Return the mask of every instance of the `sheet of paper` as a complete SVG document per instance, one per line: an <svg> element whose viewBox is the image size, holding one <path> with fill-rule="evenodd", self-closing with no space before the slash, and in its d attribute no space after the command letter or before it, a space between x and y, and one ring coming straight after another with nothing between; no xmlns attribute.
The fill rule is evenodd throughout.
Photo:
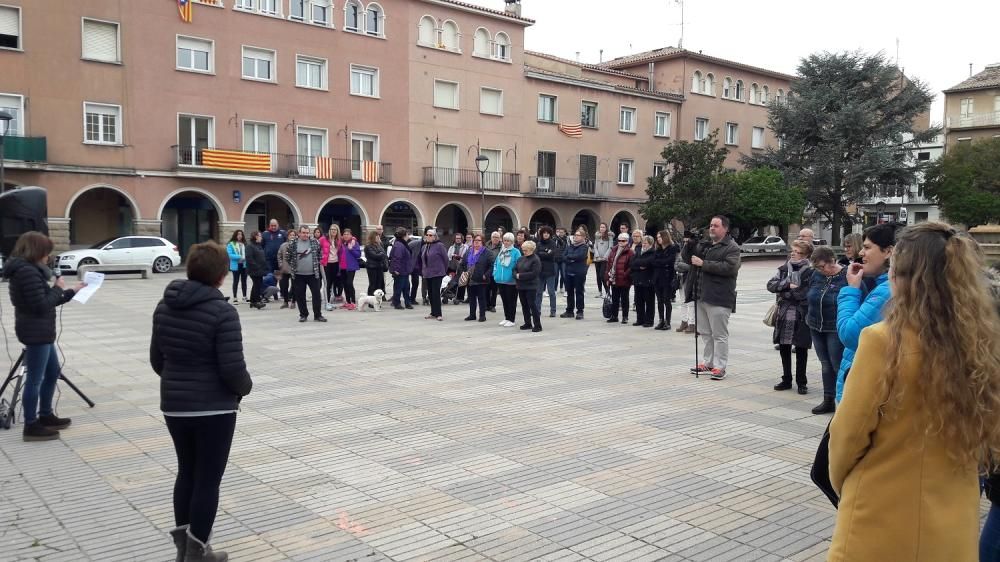
<svg viewBox="0 0 1000 562"><path fill-rule="evenodd" d="M102 285L104 278L104 273L88 271L85 275L83 280L86 286L84 287L75 294L73 300L85 304L97 291Z"/></svg>

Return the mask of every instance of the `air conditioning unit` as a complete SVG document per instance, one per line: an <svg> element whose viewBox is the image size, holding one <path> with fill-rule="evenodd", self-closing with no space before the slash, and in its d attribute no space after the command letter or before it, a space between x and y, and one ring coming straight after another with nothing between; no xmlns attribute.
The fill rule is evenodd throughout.
<svg viewBox="0 0 1000 562"><path fill-rule="evenodd" d="M549 192L553 190L553 182L552 178L548 177L536 177L536 191L543 192Z"/></svg>

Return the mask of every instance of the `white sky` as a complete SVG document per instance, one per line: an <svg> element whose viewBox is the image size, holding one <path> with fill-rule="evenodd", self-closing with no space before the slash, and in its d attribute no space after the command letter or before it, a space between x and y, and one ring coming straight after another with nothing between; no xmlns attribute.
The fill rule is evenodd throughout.
<svg viewBox="0 0 1000 562"><path fill-rule="evenodd" d="M990 63L1000 62L1000 47L997 42L1000 0L756 0L686 0L684 8L684 48L794 75L799 59L813 52L863 49L868 52L883 51L891 59L895 59L897 38L899 42L899 60L907 75L925 81L937 96L932 109L932 121L938 123L943 120L943 90L969 77L969 62L977 73ZM675 0L522 0L523 15L538 22L527 30L526 48L576 60L578 54L582 62L598 62L600 48L604 49L604 60L663 46L676 46L680 35L681 8ZM464 0L485 7L503 10L504 0Z"/></svg>

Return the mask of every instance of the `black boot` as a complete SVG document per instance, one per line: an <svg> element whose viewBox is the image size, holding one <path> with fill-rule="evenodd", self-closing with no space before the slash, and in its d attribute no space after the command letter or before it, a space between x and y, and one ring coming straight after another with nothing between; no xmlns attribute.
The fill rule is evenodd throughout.
<svg viewBox="0 0 1000 562"><path fill-rule="evenodd" d="M820 415L830 413L835 413L836 409L836 404L834 398L832 397L825 396L823 400L819 405L812 409L812 413L816 415Z"/></svg>
<svg viewBox="0 0 1000 562"><path fill-rule="evenodd" d="M71 418L60 418L51 413L47 415L40 415L38 418L38 423L49 429L60 430L67 428L71 425Z"/></svg>
<svg viewBox="0 0 1000 562"><path fill-rule="evenodd" d="M202 542L193 536L188 528L186 532L185 562L224 562L228 561L228 555L225 551L214 552L208 544Z"/></svg>
<svg viewBox="0 0 1000 562"><path fill-rule="evenodd" d="M777 384L773 388L777 391L782 391L787 390L792 388L792 382L788 381L783 380L783 381Z"/></svg>
<svg viewBox="0 0 1000 562"><path fill-rule="evenodd" d="M188 525L184 525L169 531L177 551L175 562L186 562L186 553L187 533Z"/></svg>
<svg viewBox="0 0 1000 562"><path fill-rule="evenodd" d="M27 442L36 441L46 441L59 439L59 431L57 430L48 428L41 424L37 419L35 422L28 424L26 423L23 430L23 441Z"/></svg>

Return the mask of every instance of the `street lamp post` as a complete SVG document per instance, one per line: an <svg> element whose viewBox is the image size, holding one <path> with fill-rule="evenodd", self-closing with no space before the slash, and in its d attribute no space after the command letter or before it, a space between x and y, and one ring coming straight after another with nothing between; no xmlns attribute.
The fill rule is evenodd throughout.
<svg viewBox="0 0 1000 562"><path fill-rule="evenodd" d="M14 116L4 111L0 111L0 193L5 192L4 161L4 141L10 121L14 119Z"/></svg>
<svg viewBox="0 0 1000 562"><path fill-rule="evenodd" d="M486 233L486 221L485 198L485 174L489 166L489 159L481 154L479 154L475 160L477 168L480 173L481 208L481 217L482 221L481 226L482 234L485 241Z"/></svg>

